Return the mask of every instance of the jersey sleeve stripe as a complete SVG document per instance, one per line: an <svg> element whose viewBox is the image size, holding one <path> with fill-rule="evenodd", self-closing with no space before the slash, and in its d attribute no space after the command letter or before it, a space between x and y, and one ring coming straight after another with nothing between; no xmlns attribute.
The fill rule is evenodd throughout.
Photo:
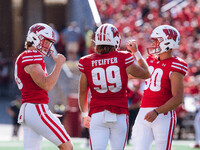
<svg viewBox="0 0 200 150"><path fill-rule="evenodd" d="M42 58L39 58L35 59L26 59L22 61L22 63L30 61L35 61L42 60Z"/></svg>
<svg viewBox="0 0 200 150"><path fill-rule="evenodd" d="M33 56L25 56L21 58L23 59L36 57L41 57L42 59L42 55L35 55Z"/></svg>
<svg viewBox="0 0 200 150"><path fill-rule="evenodd" d="M178 69L186 73L188 71L186 69L176 66L172 65L171 67Z"/></svg>
<svg viewBox="0 0 200 150"><path fill-rule="evenodd" d="M133 56L130 57L126 59L124 60L126 61L130 61L128 60L133 59Z"/></svg>
<svg viewBox="0 0 200 150"><path fill-rule="evenodd" d="M124 63L126 64L128 64L135 61L133 59L127 62Z"/></svg>
<svg viewBox="0 0 200 150"><path fill-rule="evenodd" d="M80 70L84 70L84 68L79 67Z"/></svg>
<svg viewBox="0 0 200 150"><path fill-rule="evenodd" d="M78 66L78 67L80 70L84 70L84 66L83 65L79 63Z"/></svg>
<svg viewBox="0 0 200 150"><path fill-rule="evenodd" d="M83 68L83 65L79 63L78 66L82 66Z"/></svg>
<svg viewBox="0 0 200 150"><path fill-rule="evenodd" d="M183 67L187 69L187 66L180 64L181 63L172 62L172 64L177 65Z"/></svg>

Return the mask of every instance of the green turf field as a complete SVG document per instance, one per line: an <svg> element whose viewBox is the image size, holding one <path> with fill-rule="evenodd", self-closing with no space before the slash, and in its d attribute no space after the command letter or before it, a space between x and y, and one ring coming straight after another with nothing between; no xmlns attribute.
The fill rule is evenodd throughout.
<svg viewBox="0 0 200 150"><path fill-rule="evenodd" d="M23 150L23 142L21 141L0 141L0 150ZM200 150L200 149L196 148L197 149L190 148L190 145L194 143L190 141L173 141L173 143L172 150ZM74 146L74 150L90 150L90 148L84 148L86 141L85 139L72 139ZM57 147L55 146L51 143L45 140L43 140L42 146L42 150L57 150ZM133 150L132 145L126 145L126 146L125 150ZM153 150L153 146L152 149ZM106 149L108 150L108 148Z"/></svg>

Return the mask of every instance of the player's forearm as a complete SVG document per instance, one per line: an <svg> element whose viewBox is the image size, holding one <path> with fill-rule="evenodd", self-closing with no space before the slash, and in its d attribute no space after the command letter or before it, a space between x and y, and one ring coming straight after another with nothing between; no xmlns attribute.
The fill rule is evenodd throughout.
<svg viewBox="0 0 200 150"><path fill-rule="evenodd" d="M89 91L87 79L85 74L83 73L81 73L79 84L79 92L78 90L79 95L79 99L78 102L79 100L79 105L81 112L87 112L88 110L88 99L87 101L88 95L88 89Z"/></svg>
<svg viewBox="0 0 200 150"><path fill-rule="evenodd" d="M148 65L144 59L145 58L142 58L137 61L139 66L143 69L144 75L145 80L146 79L150 77L150 73L148 67Z"/></svg>
<svg viewBox="0 0 200 150"><path fill-rule="evenodd" d="M179 95L175 96L174 96L168 101L163 105L158 107L157 109L156 107L156 110L159 114L164 113L165 113L174 109L178 107L183 101L183 96Z"/></svg>
<svg viewBox="0 0 200 150"><path fill-rule="evenodd" d="M46 78L45 89L46 91L50 91L55 85L56 84L62 68L62 66L55 66L53 70L50 75L49 74Z"/></svg>
<svg viewBox="0 0 200 150"><path fill-rule="evenodd" d="M85 98L83 99L84 98L79 98L79 107L82 113L83 112L88 112L88 105L86 101L85 103Z"/></svg>
<svg viewBox="0 0 200 150"><path fill-rule="evenodd" d="M138 49L137 51L132 54L135 56L135 57L139 66L141 67L143 76L143 77L141 78L146 79L150 77L150 73L148 67L148 65L144 58L142 56L140 52L139 51Z"/></svg>
<svg viewBox="0 0 200 150"><path fill-rule="evenodd" d="M80 85L79 90L79 96L78 100L79 106L81 112L88 112L88 108L87 95L87 91L85 91Z"/></svg>
<svg viewBox="0 0 200 150"><path fill-rule="evenodd" d="M171 99L168 100L165 104L161 106L156 109L158 112L159 113L164 113L172 110L179 106L182 102L183 101L184 91L183 79L183 75L177 72L172 72L171 77L170 75L171 83L171 89L172 95L173 95Z"/></svg>
<svg viewBox="0 0 200 150"><path fill-rule="evenodd" d="M61 70L62 65L55 66L51 74L47 76L46 75L45 71L42 68L40 64L31 64L33 65L29 65L24 68L25 71L29 74L30 74L31 77L35 83L36 84L41 88L44 90L49 91L53 88L56 83Z"/></svg>

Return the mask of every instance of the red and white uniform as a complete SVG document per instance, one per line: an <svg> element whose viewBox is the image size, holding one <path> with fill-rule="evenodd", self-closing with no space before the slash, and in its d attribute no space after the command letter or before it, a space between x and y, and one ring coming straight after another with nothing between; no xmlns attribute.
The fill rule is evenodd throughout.
<svg viewBox="0 0 200 150"><path fill-rule="evenodd" d="M110 137L112 148L123 149L125 144L127 134L128 126L128 105L127 94L126 94L128 78L126 71L126 67L133 63L134 59L132 55L128 52L122 51L114 51L107 54L101 54L101 55L94 53L81 58L79 61L79 70L85 74L87 78L91 93L90 109L89 114L91 116L90 129L90 134L92 149L106 149L107 141Z"/></svg>
<svg viewBox="0 0 200 150"><path fill-rule="evenodd" d="M30 75L25 72L24 67L31 64L40 64L46 73L46 70L44 60L42 54L35 50L26 50L18 56L15 65L15 79L19 89L20 89L22 97L22 102L23 104L20 111L19 118L21 124L22 122L24 129L24 150L41 150L41 144L42 136L54 143L57 146L70 140L70 139L59 119L54 116L48 108L48 104L49 100L47 91L40 88L32 79Z"/></svg>
<svg viewBox="0 0 200 150"><path fill-rule="evenodd" d="M187 71L187 64L181 59L177 57L173 57L160 61L159 61L157 57L150 56L147 60L146 60L149 66L149 69L151 73L151 78L147 79L145 82L146 84L144 90L144 94L142 100L141 107L158 107L162 105L168 101L172 96L171 89L170 77L171 73L175 71L178 72L183 73L181 74L185 75ZM159 100L157 99L159 96Z"/></svg>
<svg viewBox="0 0 200 150"><path fill-rule="evenodd" d="M133 138L134 150L149 150L151 145L152 141L155 140L155 150L171 150L171 144L173 136L174 129L176 124L176 116L175 109L169 112L164 114L159 114L159 116L151 123L144 120L145 115L150 111L164 104L172 97L170 76L172 72L178 72L185 75L187 71L187 64L181 59L177 57L173 57L160 61L158 57L152 56L147 57L147 61L151 75L150 79L145 80L144 94L142 100L140 108L135 124L133 128L133 134L132 132Z"/></svg>
<svg viewBox="0 0 200 150"><path fill-rule="evenodd" d="M40 52L39 52L35 50L27 50L22 53L21 53L17 59L15 66L15 76L16 82L20 91L21 91L22 97L22 103L39 103L48 104L49 100L47 91L46 91L42 89L36 84L35 84L30 75L25 72L24 67L31 64L39 64L41 65L43 70L45 71L45 65L43 57Z"/></svg>
<svg viewBox="0 0 200 150"><path fill-rule="evenodd" d="M121 114L123 113L128 114L128 104L126 92L128 79L126 71L126 67L133 63L134 59L132 55L128 52L122 51L116 51L106 54L102 54L100 55L95 53L87 56L80 59L79 64L79 70L84 73L86 74L91 92L90 113L90 115L94 113L102 111L106 109L114 113ZM119 108L120 109L115 109L115 108Z"/></svg>

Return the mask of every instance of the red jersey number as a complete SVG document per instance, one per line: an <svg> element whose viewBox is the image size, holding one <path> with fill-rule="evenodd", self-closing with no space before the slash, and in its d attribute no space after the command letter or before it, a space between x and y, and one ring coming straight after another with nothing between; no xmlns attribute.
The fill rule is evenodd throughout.
<svg viewBox="0 0 200 150"><path fill-rule="evenodd" d="M102 68L101 67L95 68L91 71L92 75L92 79L94 86L95 84L94 88L97 92L102 93L106 93L108 91L114 92L112 93L118 92L122 89L122 85L120 73L120 68L118 66L114 65L107 67L105 70Z"/></svg>

